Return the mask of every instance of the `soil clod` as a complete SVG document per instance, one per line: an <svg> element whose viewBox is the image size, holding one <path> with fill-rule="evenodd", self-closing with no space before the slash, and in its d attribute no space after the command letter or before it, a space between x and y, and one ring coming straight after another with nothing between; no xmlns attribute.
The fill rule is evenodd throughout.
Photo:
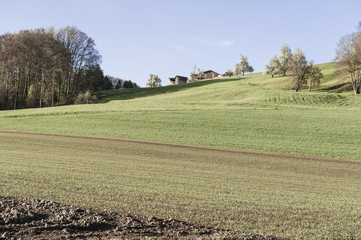
<svg viewBox="0 0 361 240"><path fill-rule="evenodd" d="M197 239L248 239L257 240L266 239L268 240L279 239L272 236L252 235L243 234L233 231L222 230L217 228L208 227L191 224L171 218L167 219L160 219L153 216L147 217L136 215L124 214L105 211L98 211L60 204L52 201L28 199L20 199L0 196L0 239L90 239Z"/></svg>

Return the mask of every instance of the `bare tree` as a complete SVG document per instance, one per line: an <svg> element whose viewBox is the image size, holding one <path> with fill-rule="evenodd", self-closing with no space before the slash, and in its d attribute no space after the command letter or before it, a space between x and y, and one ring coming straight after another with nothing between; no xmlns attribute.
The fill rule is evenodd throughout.
<svg viewBox="0 0 361 240"><path fill-rule="evenodd" d="M273 78L275 74L277 74L279 72L280 66L277 56L274 56L274 57L270 59L268 63L266 65L264 71L264 75L271 75L272 77Z"/></svg>
<svg viewBox="0 0 361 240"><path fill-rule="evenodd" d="M280 52L281 54L279 58L278 59L278 73L282 75L282 76L286 76L287 75L287 71L289 70L291 66L290 65L292 60L292 56L291 49L287 46L289 45L283 45L281 48Z"/></svg>
<svg viewBox="0 0 361 240"><path fill-rule="evenodd" d="M292 88L293 88L298 92L304 84L307 84L307 79L309 82L309 90L310 92L312 87L318 87L320 83L320 79L322 79L323 75L320 69L316 66L314 66L312 61L308 61L301 49L296 49L295 53L293 54L291 59L289 62L289 70L288 68L289 75L288 80Z"/></svg>
<svg viewBox="0 0 361 240"><path fill-rule="evenodd" d="M205 75L203 71L202 73L199 69L199 73L198 71L197 76L198 80L200 80L205 79Z"/></svg>
<svg viewBox="0 0 361 240"><path fill-rule="evenodd" d="M343 76L347 76L350 78L354 93L355 94L360 94L361 80L361 30L359 32L347 35L341 38L339 42L337 47L336 58L336 68L338 69L338 73ZM361 28L361 22L360 25Z"/></svg>
<svg viewBox="0 0 361 240"><path fill-rule="evenodd" d="M303 52L299 49L297 49L289 62L289 73L290 71L289 78L288 78L292 87L296 90L296 92L300 90L302 84L306 83L306 78L309 70L309 66L305 56Z"/></svg>
<svg viewBox="0 0 361 240"><path fill-rule="evenodd" d="M150 74L149 78L146 84L147 89L148 88L161 87L161 80L158 76L154 74Z"/></svg>
<svg viewBox="0 0 361 240"><path fill-rule="evenodd" d="M204 73L200 71L200 69L195 65L194 64L192 72L190 73L190 77L187 82L190 83L195 82L199 80L204 79L205 75Z"/></svg>
<svg viewBox="0 0 361 240"><path fill-rule="evenodd" d="M236 64L234 72L234 75L238 75L238 74L242 73L243 76L246 72L253 72L254 70L252 66L251 67L246 56L241 55L240 62Z"/></svg>
<svg viewBox="0 0 361 240"><path fill-rule="evenodd" d="M318 66L313 65L313 64L312 60L309 64L308 81L308 92L311 92L312 87L313 88L317 88L320 86L321 80L322 78L323 80L323 74Z"/></svg>
<svg viewBox="0 0 361 240"><path fill-rule="evenodd" d="M190 74L190 78L188 79L187 83L192 83L198 81L198 74L196 73L191 72Z"/></svg>
<svg viewBox="0 0 361 240"><path fill-rule="evenodd" d="M94 66L99 65L101 61L101 57L98 52L95 48L95 44L94 40L86 35L86 34L75 27L68 26L61 29L55 33L54 38L62 44L68 56L69 62L71 67L69 70L68 75L64 84L65 91L66 95L66 101L68 102L83 88L87 85L85 74L86 70Z"/></svg>

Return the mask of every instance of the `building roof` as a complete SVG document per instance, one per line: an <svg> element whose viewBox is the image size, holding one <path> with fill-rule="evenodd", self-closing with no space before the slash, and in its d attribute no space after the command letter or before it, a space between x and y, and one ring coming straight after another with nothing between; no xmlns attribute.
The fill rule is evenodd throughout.
<svg viewBox="0 0 361 240"><path fill-rule="evenodd" d="M208 70L203 72L205 74L213 72L218 74L218 73L212 70Z"/></svg>
<svg viewBox="0 0 361 240"><path fill-rule="evenodd" d="M183 80L188 80L188 78L183 76L176 75L174 78L169 78L170 81L175 81L175 80L178 76L178 79Z"/></svg>

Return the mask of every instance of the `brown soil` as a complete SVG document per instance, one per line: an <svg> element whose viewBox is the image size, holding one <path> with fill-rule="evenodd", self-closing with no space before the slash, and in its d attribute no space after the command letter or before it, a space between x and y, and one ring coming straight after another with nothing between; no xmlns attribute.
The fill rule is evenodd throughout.
<svg viewBox="0 0 361 240"><path fill-rule="evenodd" d="M269 240L278 238L271 236L253 235L196 225L173 219L161 219L154 217L148 217L136 215L124 214L106 211L99 211L61 204L55 202L43 200L24 199L20 199L9 197L0 197L0 239L254 239L265 239Z"/></svg>

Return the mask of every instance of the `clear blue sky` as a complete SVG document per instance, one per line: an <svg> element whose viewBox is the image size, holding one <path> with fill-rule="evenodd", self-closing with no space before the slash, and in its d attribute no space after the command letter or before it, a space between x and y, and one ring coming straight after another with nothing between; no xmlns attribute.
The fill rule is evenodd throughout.
<svg viewBox="0 0 361 240"><path fill-rule="evenodd" d="M69 25L76 26L95 40L97 49L103 57L102 67L106 74L134 81L144 87L149 74L158 74L164 86L168 84L168 78L177 75L189 76L194 64L202 70L213 70L223 74L228 68L233 70L241 54L246 55L257 73L263 71L264 66L271 57L279 54L279 50L283 44L288 44L294 52L297 47L303 50L307 58L318 64L334 60L336 44L342 36L355 31L358 23L361 19L361 0L355 0L234 0L0 0L0 34L27 29L54 27L59 28Z"/></svg>

